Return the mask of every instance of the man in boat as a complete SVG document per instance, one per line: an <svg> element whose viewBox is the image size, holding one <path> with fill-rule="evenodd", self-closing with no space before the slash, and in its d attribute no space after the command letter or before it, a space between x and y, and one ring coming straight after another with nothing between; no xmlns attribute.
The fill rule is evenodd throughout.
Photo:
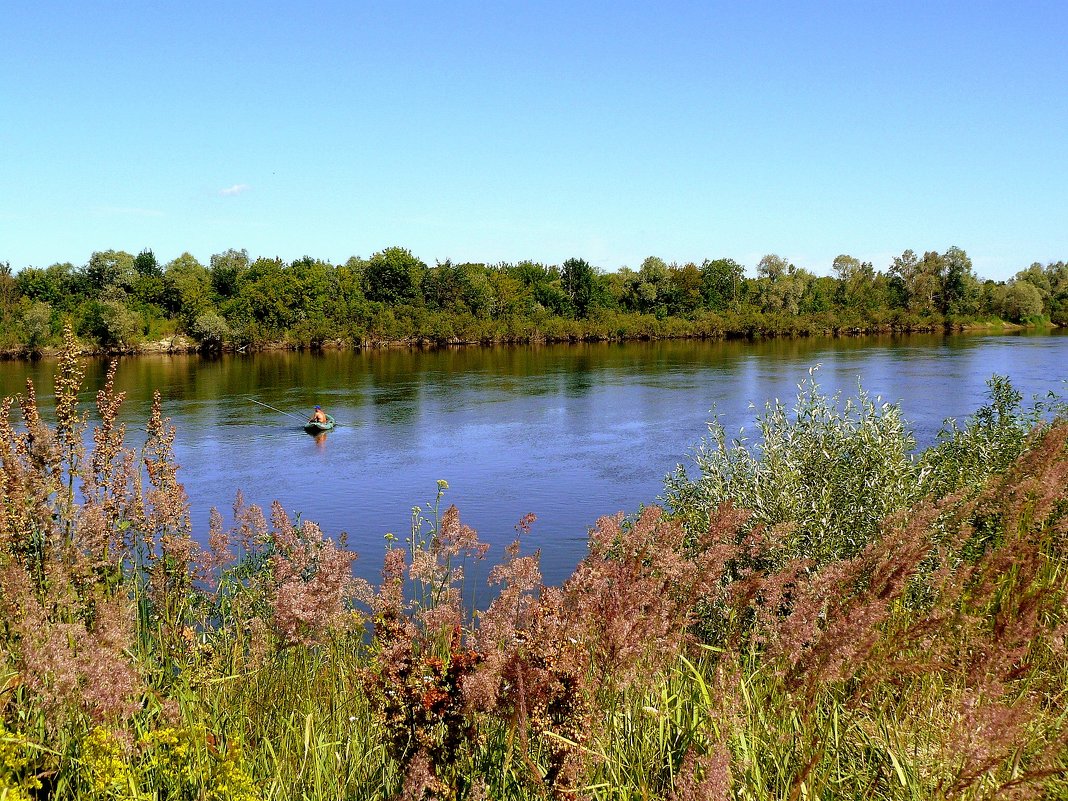
<svg viewBox="0 0 1068 801"><path fill-rule="evenodd" d="M320 423L324 424L328 422L327 415L322 410L320 406L316 404L314 412L308 422L315 423Z"/></svg>

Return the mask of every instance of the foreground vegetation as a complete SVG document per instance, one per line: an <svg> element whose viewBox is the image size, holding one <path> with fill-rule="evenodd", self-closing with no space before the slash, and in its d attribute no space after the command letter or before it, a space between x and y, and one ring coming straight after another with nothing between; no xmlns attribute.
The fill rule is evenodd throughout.
<svg viewBox="0 0 1068 801"><path fill-rule="evenodd" d="M555 266L525 261L514 264L439 263L430 268L406 249L391 247L364 259L356 256L339 265L307 257L289 263L233 250L213 255L206 266L187 253L161 265L152 252L100 251L81 266L65 263L18 269L0 262L0 347L10 354L30 354L59 344L61 329L69 322L83 340L105 350L130 351L149 346L210 350L337 345L365 346L383 342L428 343L795 335L892 331L932 331L978 324L1065 325L1068 321L1068 263L1033 264L1005 283L979 279L966 252L954 246L942 253L906 251L884 270L845 254L834 259L832 276L821 277L774 254L761 259L752 278L731 258L677 265L650 256L638 267L603 274L577 257Z"/></svg>
<svg viewBox="0 0 1068 801"><path fill-rule="evenodd" d="M204 548L195 543L171 448L174 436L156 400L143 451L127 450L118 416L122 400L109 383L98 395L92 432L76 401L82 372L71 343L59 365L54 428L42 422L32 385L0 414L0 799L505 798L1068 798L1068 595L1068 427L1063 408L1022 409L1019 396L1005 380L992 380L990 403L962 426L950 425L935 446L918 454L897 409L863 397L840 404L806 382L794 408L768 407L756 443L730 442L716 426L698 452L695 471L670 477L663 508L599 520L590 535L589 554L561 587L544 587L531 549L533 515L518 522L516 543L490 575L499 595L477 615L465 606L463 569L487 551L443 494L414 517L410 539L386 550L380 587L352 580L352 554L276 506L268 514L237 499L230 523L214 513ZM9 423L15 403L23 420Z"/></svg>

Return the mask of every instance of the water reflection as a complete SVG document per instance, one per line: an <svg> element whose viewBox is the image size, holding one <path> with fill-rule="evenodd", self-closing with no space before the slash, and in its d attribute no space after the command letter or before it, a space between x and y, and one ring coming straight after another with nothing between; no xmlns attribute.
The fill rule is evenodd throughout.
<svg viewBox="0 0 1068 801"><path fill-rule="evenodd" d="M405 535L412 505L433 499L437 479L449 480L447 498L497 551L514 536L513 525L528 511L539 515L530 542L541 547L547 580L560 581L584 553L586 529L600 516L655 501L664 475L687 456L714 412L731 432L752 422L757 407L773 397L790 401L813 364L823 364L817 376L826 389L855 393L859 380L870 393L900 403L920 442L931 442L945 416L964 417L981 403L991 373L1008 374L1025 395L1063 389L1068 359L1068 336L929 336L778 340L758 343L694 341L308 354L227 355L209 360L185 355L122 359L116 385L129 396L122 415L133 440L142 437L155 389L178 430L176 449L198 531L206 532L209 507L229 509L239 488L250 501L267 505L277 497L286 509L319 522L329 534L349 531L349 541L362 554L358 571L376 579L385 531ZM50 416L53 362L0 364L0 391L7 395L21 391L31 377ZM253 403L253 399L295 413L321 403L340 424L310 440L296 421ZM88 405L104 379L105 362L89 361L84 398Z"/></svg>

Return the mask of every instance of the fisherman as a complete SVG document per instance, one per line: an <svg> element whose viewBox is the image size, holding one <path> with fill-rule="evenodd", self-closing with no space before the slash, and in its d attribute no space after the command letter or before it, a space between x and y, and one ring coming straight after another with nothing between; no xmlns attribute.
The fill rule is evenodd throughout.
<svg viewBox="0 0 1068 801"><path fill-rule="evenodd" d="M323 412L320 406L316 404L315 410L309 420L312 423L327 423L328 421L327 415Z"/></svg>

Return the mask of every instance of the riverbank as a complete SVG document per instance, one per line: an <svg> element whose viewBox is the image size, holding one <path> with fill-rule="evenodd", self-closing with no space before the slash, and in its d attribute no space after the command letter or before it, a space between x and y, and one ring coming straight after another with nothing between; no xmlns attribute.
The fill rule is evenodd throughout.
<svg viewBox="0 0 1068 801"><path fill-rule="evenodd" d="M912 334L984 332L993 333L1053 330L1061 327L1051 323L1023 325L1000 320L937 321L910 324L828 325L826 321L803 318L788 321L750 318L743 327L705 319L693 321L676 318L629 320L630 325L618 325L613 333L598 325L589 325L590 321L558 320L549 330L535 329L523 333L483 336L433 336L424 334L395 338L370 334L356 338L297 339L287 338L253 342L227 342L207 346L186 335L180 334L156 340L106 347L81 344L79 353L89 356L248 353L280 351L330 351L392 349L414 349L593 342L632 342L666 340L749 340L822 337L831 338L892 334ZM57 345L35 347L23 346L0 350L1 360L56 359L63 349Z"/></svg>

